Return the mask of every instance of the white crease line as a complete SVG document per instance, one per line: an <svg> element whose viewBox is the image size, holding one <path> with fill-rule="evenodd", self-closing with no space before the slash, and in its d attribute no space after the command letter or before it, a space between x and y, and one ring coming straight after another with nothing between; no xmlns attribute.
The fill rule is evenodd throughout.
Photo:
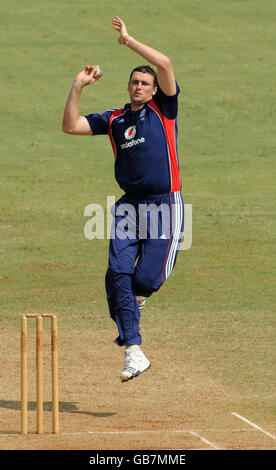
<svg viewBox="0 0 276 470"><path fill-rule="evenodd" d="M274 440L276 440L276 436L270 433L254 423L250 421L244 417L235 412L230 413L235 416L253 427L259 431L265 434Z"/></svg>
<svg viewBox="0 0 276 470"><path fill-rule="evenodd" d="M62 433L65 434L135 434L154 433L190 433L190 430L174 430L163 429L159 430L147 430L119 431L92 431L68 433Z"/></svg>
<svg viewBox="0 0 276 470"><path fill-rule="evenodd" d="M220 448L218 447L217 446L217 445L209 441L205 438L201 436L195 432L193 431L189 431L190 434L195 436L199 438L199 439L213 448L218 450Z"/></svg>
<svg viewBox="0 0 276 470"><path fill-rule="evenodd" d="M160 430L150 430L116 431L82 431L60 432L59 435L77 435L98 434L127 434L158 433L187 433L196 432L187 429L179 430L174 430L162 429ZM250 432L254 432L254 429L243 428L223 429L215 429L209 428L211 429L198 430L196 431L205 432L218 432L222 433L229 432L241 432L245 431ZM15 432L11 432L9 433L1 432L0 435L9 436L14 436L21 435L21 433ZM52 435L51 433L45 432L48 437ZM37 434L34 432L30 432L30 434Z"/></svg>
<svg viewBox="0 0 276 470"><path fill-rule="evenodd" d="M59 434L74 434L72 435L79 434L132 434L155 433L188 433L195 432L188 429L178 430L158 429L160 430L149 430L115 431L94 431L64 432ZM215 429L209 428L211 429L198 430L201 432L221 432L219 433L228 432L241 432L245 431L250 432L254 432L254 430L252 429L245 428L223 429Z"/></svg>

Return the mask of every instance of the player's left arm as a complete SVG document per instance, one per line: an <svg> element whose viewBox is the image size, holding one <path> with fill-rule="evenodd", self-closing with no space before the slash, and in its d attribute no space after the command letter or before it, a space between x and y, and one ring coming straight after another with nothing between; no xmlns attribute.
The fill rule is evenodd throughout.
<svg viewBox="0 0 276 470"><path fill-rule="evenodd" d="M176 94L176 84L175 77L172 64L169 58L165 55L149 46L144 44L137 40L132 36L129 35L125 24L117 15L112 21L112 23L117 31L119 31L120 35L118 39L119 44L123 44L125 45L136 53L144 58L144 59L157 68L157 73L158 83L163 92L168 96L172 96Z"/></svg>

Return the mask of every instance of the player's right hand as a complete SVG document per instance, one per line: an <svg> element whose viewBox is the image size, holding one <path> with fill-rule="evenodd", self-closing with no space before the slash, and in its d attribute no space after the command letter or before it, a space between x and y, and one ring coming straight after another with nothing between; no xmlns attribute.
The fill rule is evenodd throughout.
<svg viewBox="0 0 276 470"><path fill-rule="evenodd" d="M95 75L97 71L97 69L93 66L88 65L76 76L75 81L76 82L82 87L89 85L94 82L100 79L101 77L101 75L96 77Z"/></svg>

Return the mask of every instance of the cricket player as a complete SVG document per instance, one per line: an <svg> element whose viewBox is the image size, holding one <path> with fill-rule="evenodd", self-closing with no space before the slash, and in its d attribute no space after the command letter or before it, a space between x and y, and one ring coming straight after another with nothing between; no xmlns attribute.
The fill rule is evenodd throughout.
<svg viewBox="0 0 276 470"><path fill-rule="evenodd" d="M120 377L122 382L127 381L147 370L151 364L140 348L142 341L140 330L140 313L147 297L158 291L171 272L175 264L183 232L184 222L184 206L181 193L181 182L177 146L177 117L179 89L170 59L161 53L129 35L125 23L117 16L112 20L113 28L119 32L118 42L143 58L148 64L139 66L131 72L127 88L130 101L124 107L84 116L79 115L79 98L84 87L93 83L100 78L94 66L88 66L75 77L65 108L62 128L64 132L76 135L108 135L114 154L115 178L124 194L115 204L113 224L109 250L109 261L105 280L108 305L111 317L116 323L119 335L115 340L118 345L125 347L124 364Z"/></svg>

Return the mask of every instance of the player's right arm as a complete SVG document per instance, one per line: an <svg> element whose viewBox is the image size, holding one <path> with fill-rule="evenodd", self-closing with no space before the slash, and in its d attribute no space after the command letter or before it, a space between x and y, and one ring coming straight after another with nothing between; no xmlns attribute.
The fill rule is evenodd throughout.
<svg viewBox="0 0 276 470"><path fill-rule="evenodd" d="M80 116L79 111L79 102L82 91L84 87L94 82L100 78L93 75L98 71L95 67L91 66L86 66L84 70L79 73L75 78L72 85L65 107L63 117L62 130L66 133L74 135L92 135L92 131L90 126L87 120L84 116Z"/></svg>

